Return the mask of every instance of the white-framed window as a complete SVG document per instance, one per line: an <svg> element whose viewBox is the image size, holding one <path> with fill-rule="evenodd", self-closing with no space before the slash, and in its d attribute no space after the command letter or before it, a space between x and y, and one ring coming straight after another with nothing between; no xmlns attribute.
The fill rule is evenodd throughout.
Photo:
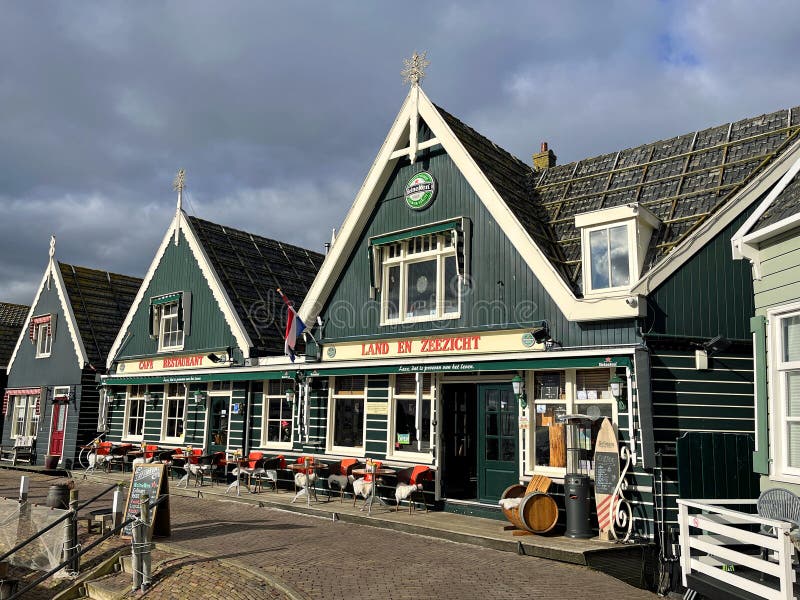
<svg viewBox="0 0 800 600"><path fill-rule="evenodd" d="M181 442L184 437L184 428L186 413L186 407L187 387L184 383L165 384L165 393L162 420L162 440L170 442Z"/></svg>
<svg viewBox="0 0 800 600"><path fill-rule="evenodd" d="M286 449L291 448L293 439L294 406L286 400L286 390L295 386L291 380L280 379L264 381L262 441L262 447Z"/></svg>
<svg viewBox="0 0 800 600"><path fill-rule="evenodd" d="M432 374L400 374L393 376L391 383L389 448L387 454L399 458L407 458L418 460L432 457L432 434L434 386Z"/></svg>
<svg viewBox="0 0 800 600"><path fill-rule="evenodd" d="M593 449L603 418L608 416L615 424L617 419L617 402L611 393L609 384L613 371L608 368L575 369L544 371L534 371L532 375L533 383L532 387L533 393L529 395L529 408L533 425L529 430L530 448L528 470L561 477L566 473L567 461L567 429L560 419L569 414L584 414L592 419L592 426L580 440L581 446L578 459L580 463L577 467L582 471L593 471Z"/></svg>
<svg viewBox="0 0 800 600"><path fill-rule="evenodd" d="M381 324L425 321L460 317L461 289L457 250L457 238L455 232L427 234L380 246L376 250L380 261L382 289L381 298Z"/></svg>
<svg viewBox="0 0 800 600"><path fill-rule="evenodd" d="M150 336L158 340L158 352L174 351L183 349L186 336L190 334L191 304L191 293L184 291L151 298L150 305Z"/></svg>
<svg viewBox="0 0 800 600"><path fill-rule="evenodd" d="M771 311L768 317L772 327L772 342L768 354L768 361L772 365L771 402L770 410L772 414L774 442L773 446L777 451L773 459L773 467L777 475L800 476L800 306L794 304L790 310Z"/></svg>
<svg viewBox="0 0 800 600"><path fill-rule="evenodd" d="M147 386L143 385L128 385L123 430L123 439L134 441L143 441L144 432L146 405L145 394L148 390Z"/></svg>
<svg viewBox="0 0 800 600"><path fill-rule="evenodd" d="M575 226L581 231L583 292L585 296L597 296L621 294L626 292L636 283L643 267L646 253L653 231L658 228L660 223L657 217L647 209L636 204L629 204L575 215Z"/></svg>
<svg viewBox="0 0 800 600"><path fill-rule="evenodd" d="M367 375L354 375L352 376L339 376L331 378L329 388L328 432L329 450L344 454L357 455L363 455L366 424L365 410L367 381Z"/></svg>
<svg viewBox="0 0 800 600"><path fill-rule="evenodd" d="M45 358L51 356L53 340L55 333L55 322L57 314L47 314L32 317L29 326L29 337L35 348L35 358Z"/></svg>
<svg viewBox="0 0 800 600"><path fill-rule="evenodd" d="M37 433L40 414L39 407L40 395L26 394L28 395L13 395L9 398L12 403L12 420L11 437L16 438L22 436L29 436L36 437Z"/></svg>

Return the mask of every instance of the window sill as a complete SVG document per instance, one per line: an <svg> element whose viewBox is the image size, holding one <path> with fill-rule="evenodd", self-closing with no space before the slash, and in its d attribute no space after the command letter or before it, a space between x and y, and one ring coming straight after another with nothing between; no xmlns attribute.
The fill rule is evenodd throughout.
<svg viewBox="0 0 800 600"><path fill-rule="evenodd" d="M51 355L49 352L48 354L44 354L38 355L38 353L35 357L35 359L49 358Z"/></svg>
<svg viewBox="0 0 800 600"><path fill-rule="evenodd" d="M262 447L269 450L291 450L293 447L293 442L262 442L261 448Z"/></svg>
<svg viewBox="0 0 800 600"><path fill-rule="evenodd" d="M382 320L378 325L383 327L399 325L411 323L420 323L447 320L461 319L461 312L456 313L446 313L442 315L434 315L414 317L407 317L403 319Z"/></svg>
<svg viewBox="0 0 800 600"><path fill-rule="evenodd" d="M143 441L145 437L141 436L122 436L121 440L121 443L139 443Z"/></svg>
<svg viewBox="0 0 800 600"><path fill-rule="evenodd" d="M433 457L431 453L426 453L394 452L396 453L386 454L386 461L394 461L412 464L433 465Z"/></svg>
<svg viewBox="0 0 800 600"><path fill-rule="evenodd" d="M795 476L786 474L773 474L769 476L769 480L772 481L791 484L800 485L800 475Z"/></svg>
<svg viewBox="0 0 800 600"><path fill-rule="evenodd" d="M361 458L365 456L365 451L364 447L351 447L331 446L325 450L330 453L333 453L356 458Z"/></svg>
<svg viewBox="0 0 800 600"><path fill-rule="evenodd" d="M181 346L171 347L159 347L157 351L157 353L164 353L171 352L182 351L184 350L184 346L182 344Z"/></svg>

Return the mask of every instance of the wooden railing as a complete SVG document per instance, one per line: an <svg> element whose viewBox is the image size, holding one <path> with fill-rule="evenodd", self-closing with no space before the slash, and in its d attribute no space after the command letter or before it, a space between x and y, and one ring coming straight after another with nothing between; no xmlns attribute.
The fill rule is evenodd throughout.
<svg viewBox="0 0 800 600"><path fill-rule="evenodd" d="M766 599L783 600L793 598L794 573L792 563L795 550L789 536L791 526L788 522L766 519L756 515L726 508L725 505L755 505L755 500L728 499L722 500L690 500L678 499L682 574L683 584L687 588L687 576L693 573L700 573L721 583L756 594ZM759 574L770 576L777 579L766 580L762 577L748 578L736 573L729 565L745 567ZM750 545L749 554L736 549ZM772 528L770 533L765 533L762 525ZM758 532L753 531L755 525L759 528ZM757 548L757 552L753 553L753 546Z"/></svg>

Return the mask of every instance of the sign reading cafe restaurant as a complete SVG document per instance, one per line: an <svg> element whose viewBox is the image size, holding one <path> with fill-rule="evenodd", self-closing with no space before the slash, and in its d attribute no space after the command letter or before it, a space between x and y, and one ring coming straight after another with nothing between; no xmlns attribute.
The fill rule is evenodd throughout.
<svg viewBox="0 0 800 600"><path fill-rule="evenodd" d="M213 363L205 354L195 354L191 355L154 357L149 357L137 360L120 361L117 372L129 374L133 373L166 371L190 368L207 368L225 366Z"/></svg>

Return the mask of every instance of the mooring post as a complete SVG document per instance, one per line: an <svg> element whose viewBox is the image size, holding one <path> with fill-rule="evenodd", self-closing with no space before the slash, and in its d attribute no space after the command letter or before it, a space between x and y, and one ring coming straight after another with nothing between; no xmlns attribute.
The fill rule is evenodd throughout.
<svg viewBox="0 0 800 600"><path fill-rule="evenodd" d="M116 528L122 523L122 516L124 509L124 499L122 491L122 486L121 483L113 493L112 508L113 526Z"/></svg>
<svg viewBox="0 0 800 600"><path fill-rule="evenodd" d="M67 569L77 574L80 569L80 558L77 554L78 550L78 514L79 497L78 490L72 489L70 493L69 509L73 512L66 522L68 526L69 536L67 551L67 558L71 559L67 564Z"/></svg>
<svg viewBox="0 0 800 600"><path fill-rule="evenodd" d="M144 539L144 532L143 521L149 501L148 494L143 494L140 499L140 513L139 517L132 525L132 566L133 574L132 591L136 592L143 586L142 555L142 546Z"/></svg>
<svg viewBox="0 0 800 600"><path fill-rule="evenodd" d="M141 514L143 537L141 543L141 558L142 574L141 591L146 592L150 585L151 581L151 570L150 517L149 496L146 495L142 497Z"/></svg>

